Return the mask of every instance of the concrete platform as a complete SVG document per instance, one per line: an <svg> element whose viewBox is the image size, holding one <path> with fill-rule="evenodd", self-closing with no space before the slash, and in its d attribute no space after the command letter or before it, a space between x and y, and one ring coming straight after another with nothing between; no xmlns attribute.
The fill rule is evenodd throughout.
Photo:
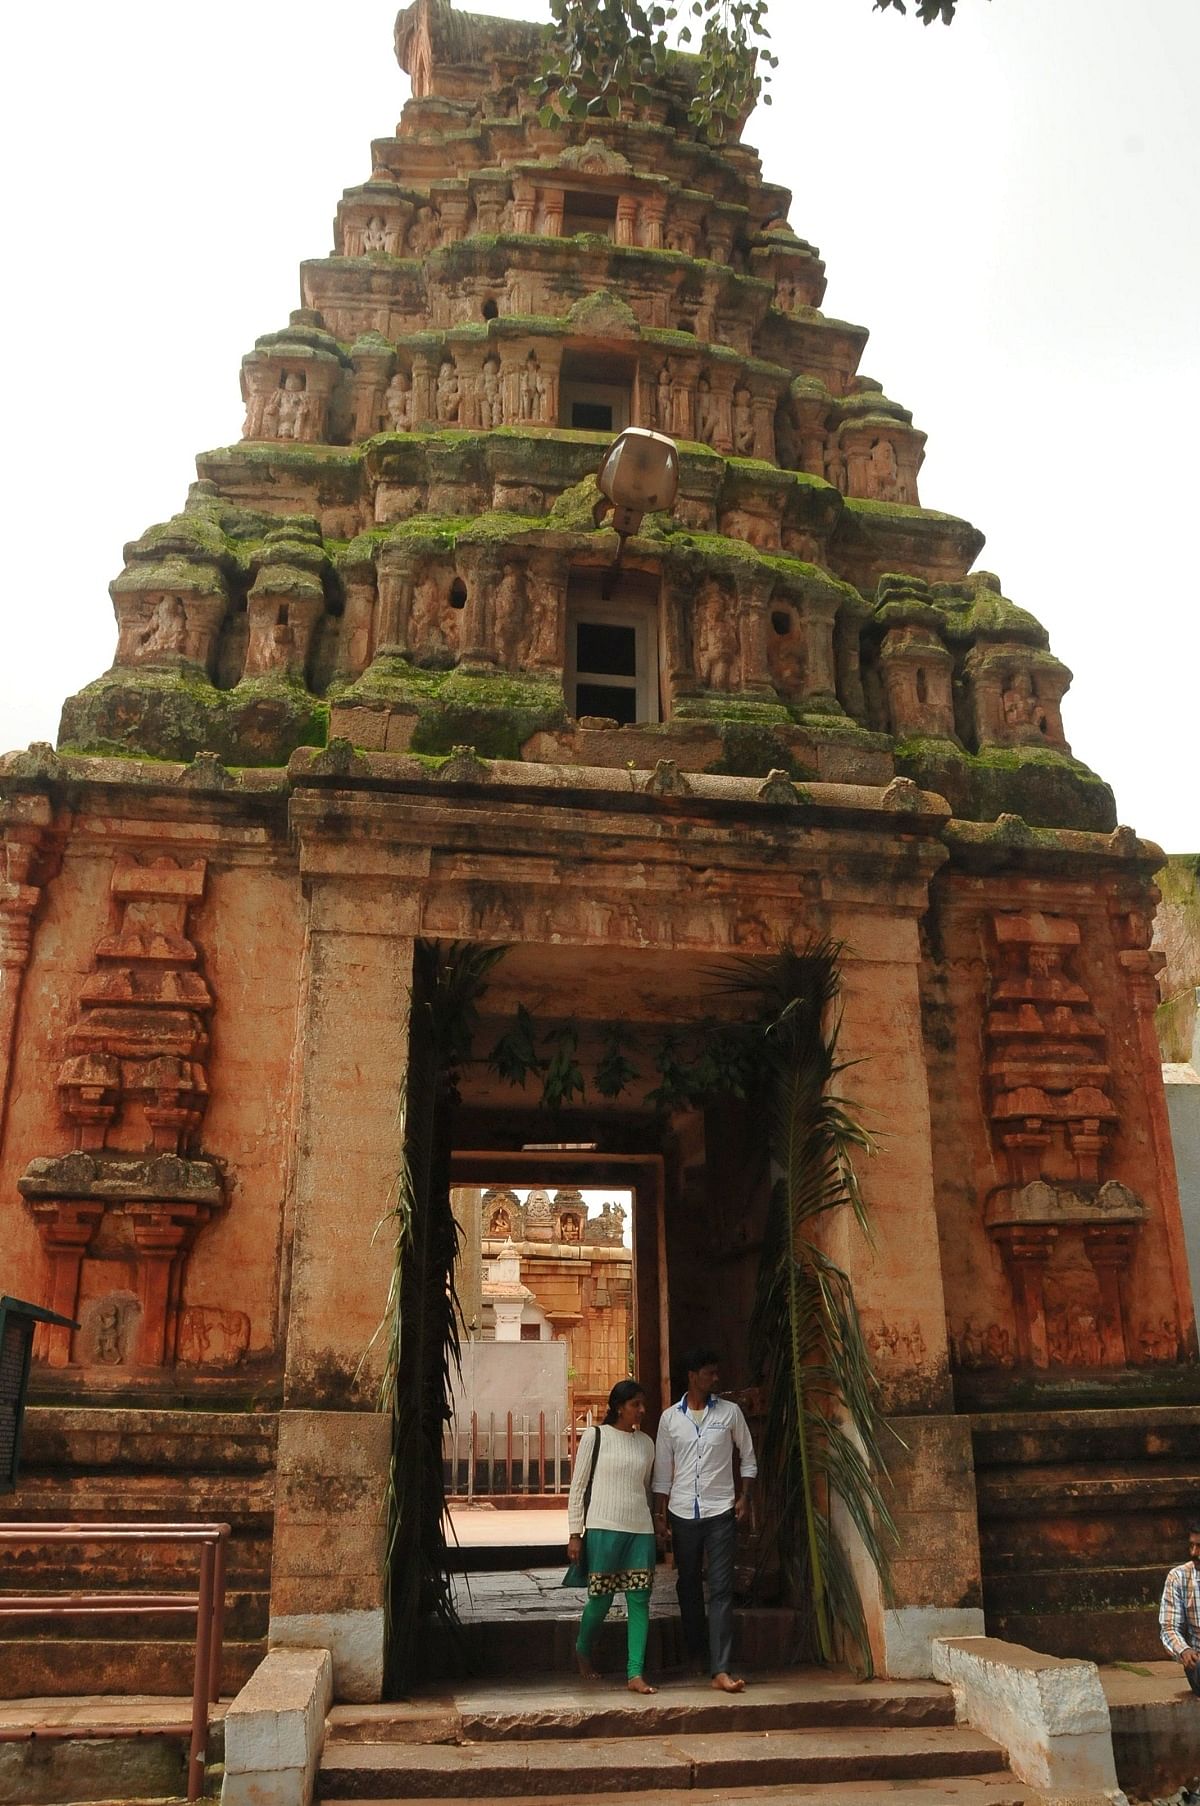
<svg viewBox="0 0 1200 1806"><path fill-rule="evenodd" d="M1166 1659L1120 1667L1104 1666L1099 1672L1111 1715L1114 1753L1118 1777L1126 1792L1144 1796L1167 1796L1200 1777L1200 1696L1193 1696L1178 1664Z"/></svg>

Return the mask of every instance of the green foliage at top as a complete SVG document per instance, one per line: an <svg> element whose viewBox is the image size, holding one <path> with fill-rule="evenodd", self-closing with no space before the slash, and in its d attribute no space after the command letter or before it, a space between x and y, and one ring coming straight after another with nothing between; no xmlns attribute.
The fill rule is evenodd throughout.
<svg viewBox="0 0 1200 1806"><path fill-rule="evenodd" d="M731 126L736 129L760 99L769 106L773 97L766 91L779 60L768 47L767 0L563 0L549 0L553 23L547 29L547 47L531 91L543 102L539 115L542 124L604 116L617 119L626 101L645 104L679 60L667 40L670 26L679 45L695 47L689 58L689 120L701 138L720 143ZM913 3L916 17L927 25L936 19L951 24L959 0L875 0L875 11L891 8L904 15Z"/></svg>
<svg viewBox="0 0 1200 1806"><path fill-rule="evenodd" d="M551 0L552 25L548 29L546 54L532 90L544 103L539 116L543 124L599 116L620 117L624 101L645 104L667 75L673 56L666 31L684 14L695 21L700 34L693 70L694 88L688 116L699 135L718 142L745 117L760 97L769 105L771 97L764 90L778 61L766 45L769 35L765 22L768 0L665 0L660 4L643 4L641 0ZM694 25L683 24L676 33L680 44L692 44Z"/></svg>

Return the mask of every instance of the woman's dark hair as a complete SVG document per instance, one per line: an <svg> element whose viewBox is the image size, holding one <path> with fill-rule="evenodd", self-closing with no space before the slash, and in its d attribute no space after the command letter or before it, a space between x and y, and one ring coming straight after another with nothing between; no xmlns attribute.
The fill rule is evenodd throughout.
<svg viewBox="0 0 1200 1806"><path fill-rule="evenodd" d="M640 1383L632 1379L625 1379L616 1383L611 1390L608 1401L607 1412L603 1420L604 1424L615 1425L621 1407L636 1397L644 1397L645 1389Z"/></svg>

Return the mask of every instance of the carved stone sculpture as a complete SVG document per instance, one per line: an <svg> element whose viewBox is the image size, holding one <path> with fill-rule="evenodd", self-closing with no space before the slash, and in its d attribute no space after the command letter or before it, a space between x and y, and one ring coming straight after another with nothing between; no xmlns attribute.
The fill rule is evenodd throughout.
<svg viewBox="0 0 1200 1806"><path fill-rule="evenodd" d="M436 382L435 403L437 420L441 424L456 424L460 418L462 402L461 386L456 364L450 359L446 359L440 367Z"/></svg>
<svg viewBox="0 0 1200 1806"><path fill-rule="evenodd" d="M177 595L164 595L155 607L148 625L137 646L134 656L141 662L148 662L160 655L181 655L186 652L188 632L186 609L182 598Z"/></svg>
<svg viewBox="0 0 1200 1806"><path fill-rule="evenodd" d="M405 371L400 370L392 377L385 394L385 410L391 431L406 431L412 426L412 395L411 380Z"/></svg>
<svg viewBox="0 0 1200 1806"><path fill-rule="evenodd" d="M742 385L734 391L733 408L733 427L734 449L739 456L753 456L755 449L755 424L752 398L750 390Z"/></svg>
<svg viewBox="0 0 1200 1806"><path fill-rule="evenodd" d="M712 690L728 691L734 688L739 660L738 636L730 600L717 584L709 582L704 585L697 602L696 627L696 669L702 683Z"/></svg>
<svg viewBox="0 0 1200 1806"><path fill-rule="evenodd" d="M486 359L476 381L476 390L480 425L485 429L497 428L504 423L500 360L494 355Z"/></svg>

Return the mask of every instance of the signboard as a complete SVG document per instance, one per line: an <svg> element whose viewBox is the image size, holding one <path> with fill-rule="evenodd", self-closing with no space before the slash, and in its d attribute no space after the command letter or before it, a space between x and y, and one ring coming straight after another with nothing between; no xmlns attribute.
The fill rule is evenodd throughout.
<svg viewBox="0 0 1200 1806"><path fill-rule="evenodd" d="M15 1491L19 1464L21 1431L30 1366L33 1336L39 1322L79 1328L74 1321L38 1306L5 1295L0 1297L0 1493Z"/></svg>

